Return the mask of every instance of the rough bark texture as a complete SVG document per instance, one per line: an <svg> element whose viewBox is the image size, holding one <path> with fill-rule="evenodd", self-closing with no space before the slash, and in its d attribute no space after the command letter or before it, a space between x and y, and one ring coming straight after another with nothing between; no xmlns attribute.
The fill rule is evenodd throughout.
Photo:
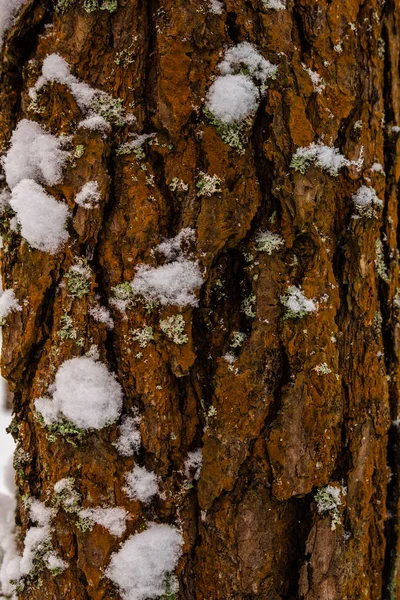
<svg viewBox="0 0 400 600"><path fill-rule="evenodd" d="M57 135L63 132L85 147L83 156L65 169L63 182L50 190L73 210L69 244L56 256L34 250L3 220L2 274L5 289L13 287L24 311L11 313L3 330L2 371L14 392L15 432L19 445L17 522L22 544L29 517L21 499L27 494L51 505L55 481L73 476L85 507L104 505L125 507L130 513L126 538L150 520L181 525L186 545L177 570L181 599L372 600L400 598L398 515L398 429L390 423L399 416L399 358L398 183L400 175L399 117L399 5L393 0L287 0L287 10L269 10L256 0L226 0L222 14L213 14L206 3L175 0L118 0L118 10L86 12L78 0L59 14L49 1L28 0L7 37L2 56L0 137L4 151L20 118L34 119ZM136 461L158 473L164 495L146 507L123 494L124 475L135 462L116 453L117 423L77 440L53 436L35 419L33 401L46 393L61 362L88 351L96 343L102 360L115 372L124 390L124 415L138 407L141 417L142 451ZM243 153L230 148L203 114L203 104L224 49L247 40L279 68L260 105ZM127 312L127 319L109 303L113 286L133 280L138 263L163 264L154 247L165 237L174 237L184 226L196 229L194 252L205 274L197 308L156 308L149 314L142 304ZM18 597L31 600L47 598L108 599L121 597L103 572L120 541L99 526L81 533L72 514L58 512L52 543L70 567L58 577L45 570ZM133 124L114 126L107 136L76 127L82 115L70 91L62 84L47 85L40 96L40 111L33 112L27 92L40 75L43 58L54 51L63 57L78 78L120 99L137 119ZM303 174L289 167L295 149L322 139L350 160L357 160L363 147L364 168L345 167L336 178L313 165ZM318 311L297 319L285 319L281 298L289 285L301 286L306 296L318 302ZM78 257L86 257L93 274L90 292L79 300L70 297L64 275ZM340 484L347 488L336 530L331 529L332 514L318 512L315 495L320 487ZM363 183L373 185L384 205L377 218L354 218L353 195ZM99 208L88 211L72 201L84 182L97 179L104 198ZM159 320L183 313L189 342L178 346L160 332ZM144 145L145 158L115 153L131 133L157 133L157 140ZM203 447L203 464L200 480L189 487L183 471L187 452ZM283 236L286 245L271 254L256 251L256 232L268 229ZM113 332L92 319L88 311L98 293L116 322ZM220 193L201 197L195 187L201 170L222 180ZM64 311L70 316L84 346L58 336ZM141 350L131 331L146 324L153 327L155 339ZM236 331L247 333L233 364L224 360ZM317 95L302 63L324 77L326 88ZM188 190L170 190L174 177L187 184ZM255 295L254 310L243 311L243 302ZM375 259L377 239L381 239L385 256ZM370 169L374 163L382 163L384 173ZM328 373L314 369L326 363Z"/></svg>

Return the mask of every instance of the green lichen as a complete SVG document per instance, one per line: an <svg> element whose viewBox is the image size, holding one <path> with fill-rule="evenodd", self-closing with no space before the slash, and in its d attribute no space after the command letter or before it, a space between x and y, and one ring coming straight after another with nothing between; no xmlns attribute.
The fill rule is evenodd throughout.
<svg viewBox="0 0 400 600"><path fill-rule="evenodd" d="M73 157L77 159L81 158L84 154L85 150L85 146L82 144L78 144L75 148L74 152Z"/></svg>
<svg viewBox="0 0 400 600"><path fill-rule="evenodd" d="M131 331L132 339L139 342L139 346L145 349L150 341L154 340L153 330L151 326L144 326L143 328L139 328Z"/></svg>
<svg viewBox="0 0 400 600"><path fill-rule="evenodd" d="M164 320L160 320L160 327L164 334L176 344L178 345L182 345L188 342L188 336L184 333L186 324L183 315L179 314L171 316Z"/></svg>
<svg viewBox="0 0 400 600"><path fill-rule="evenodd" d="M254 295L250 295L243 300L241 307L241 312L242 312L249 318L255 318L256 316L256 312L255 308L256 304L256 296Z"/></svg>
<svg viewBox="0 0 400 600"><path fill-rule="evenodd" d="M389 274L385 262L383 244L381 240L377 238L375 245L376 252L375 265L377 275L384 281L387 283L389 282Z"/></svg>
<svg viewBox="0 0 400 600"><path fill-rule="evenodd" d="M89 293L91 285L91 274L90 270L87 266L85 261L81 259L78 264L71 267L67 272L65 276L67 280L68 291L72 297L80 299L84 296Z"/></svg>
<svg viewBox="0 0 400 600"><path fill-rule="evenodd" d="M120 126L126 123L126 117L125 110L123 107L123 100L119 98L115 99L105 93L101 93L95 97L91 105L91 110L102 117L109 122Z"/></svg>
<svg viewBox="0 0 400 600"><path fill-rule="evenodd" d="M249 140L249 135L251 131L253 123L253 117L248 117L239 123L234 122L229 124L225 123L213 115L209 109L205 106L204 113L211 125L215 127L217 133L225 143L234 149L242 153Z"/></svg>
<svg viewBox="0 0 400 600"><path fill-rule="evenodd" d="M61 324L61 328L57 331L57 335L59 336L61 340L72 339L77 339L77 330L73 326L73 321L72 317L68 315L65 310L63 315L62 315L60 320Z"/></svg>
<svg viewBox="0 0 400 600"><path fill-rule="evenodd" d="M209 197L221 191L220 187L222 182L222 180L215 174L212 176L206 173L201 171L199 174L199 179L196 184L197 192L197 196L202 197L202 196Z"/></svg>
<svg viewBox="0 0 400 600"><path fill-rule="evenodd" d="M118 7L118 3L117 0L83 0L83 7L86 12L89 13L93 12L97 10L106 10L111 13L116 11Z"/></svg>

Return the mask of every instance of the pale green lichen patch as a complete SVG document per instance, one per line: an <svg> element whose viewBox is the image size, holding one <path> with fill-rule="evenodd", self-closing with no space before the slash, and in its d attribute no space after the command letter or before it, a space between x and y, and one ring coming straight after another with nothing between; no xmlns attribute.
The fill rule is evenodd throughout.
<svg viewBox="0 0 400 600"><path fill-rule="evenodd" d="M222 181L218 176L214 174L213 176L201 171L199 174L199 179L196 184L197 192L197 196L202 197L202 196L209 197L221 191L221 188L220 188Z"/></svg>
<svg viewBox="0 0 400 600"><path fill-rule="evenodd" d="M342 504L342 497L346 495L346 489L341 486L335 487L337 486L328 485L328 486L318 489L314 497L317 504L318 513L321 514L328 512L331 518L331 530L335 530L337 526L341 523L341 516L339 508Z"/></svg>
<svg viewBox="0 0 400 600"><path fill-rule="evenodd" d="M375 259L375 266L377 275L385 282L389 282L389 275L388 270L385 263L383 244L381 240L377 238L375 245L376 256Z"/></svg>
<svg viewBox="0 0 400 600"><path fill-rule="evenodd" d="M138 328L131 331L132 339L138 342L141 348L146 348L150 341L154 340L153 330L151 326L145 326L142 328Z"/></svg>
<svg viewBox="0 0 400 600"><path fill-rule="evenodd" d="M255 244L257 252L265 252L269 255L278 250L285 245L285 241L281 236L270 231L262 231L257 234L255 240Z"/></svg>
<svg viewBox="0 0 400 600"><path fill-rule="evenodd" d="M188 342L188 337L185 333L185 327L186 323L182 315L180 314L171 316L164 320L160 320L160 327L164 334L176 344L180 345L184 344Z"/></svg>
<svg viewBox="0 0 400 600"><path fill-rule="evenodd" d="M70 267L65 276L69 293L72 297L80 299L89 293L91 285L91 272L85 261L82 258L77 264Z"/></svg>

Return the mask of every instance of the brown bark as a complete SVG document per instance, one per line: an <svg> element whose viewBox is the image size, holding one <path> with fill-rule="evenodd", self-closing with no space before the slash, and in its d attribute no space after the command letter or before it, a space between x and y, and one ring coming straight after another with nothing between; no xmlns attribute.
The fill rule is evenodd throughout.
<svg viewBox="0 0 400 600"><path fill-rule="evenodd" d="M29 517L21 499L27 494L51 505L55 481L74 476L84 506L125 506L130 516L126 538L149 521L180 524L186 544L178 568L181 599L372 600L400 598L398 566L398 429L390 423L399 416L398 231L399 134L391 128L399 125L399 5L393 0L287 0L287 10L266 10L260 1L227 0L221 15L210 13L205 2L118 0L118 10L86 12L78 0L59 14L50 2L29 0L8 33L2 55L0 136L3 150L21 117L35 120L57 135L63 132L85 147L84 156L65 169L63 182L50 190L73 209L69 244L55 256L33 249L3 221L2 273L5 288L13 288L24 310L10 314L3 330L2 371L14 391L15 435L27 458L19 469L17 522L22 550ZM96 343L102 359L116 374L125 394L123 415L140 409L142 448L138 462L160 475L164 495L146 507L123 494L124 476L135 460L119 456L114 446L119 423L84 436L79 442L58 435L55 441L34 417L34 399L45 394L61 362L86 352ZM243 154L226 144L203 113L204 101L225 48L247 40L279 69L261 103ZM205 272L198 308L157 308L149 314L141 304L127 312L127 320L109 303L113 287L133 279L138 263L162 264L152 251L163 238L175 236L184 226L196 229L195 254ZM52 542L70 567L58 577L45 570L18 595L29 600L48 598L108 599L121 597L103 573L120 541L99 526L81 533L73 515L58 511ZM54 51L67 60L77 78L118 98L136 117L134 124L114 125L109 136L76 127L82 114L69 90L60 83L45 87L40 97L41 113L29 111L28 91L40 75L43 59ZM322 139L350 160L357 160L363 147L363 170L345 166L336 178L313 165L302 174L289 166L296 149ZM77 257L87 257L94 275L90 292L81 299L71 298L63 281ZM318 299L318 311L297 319L285 319L281 299L289 285L301 286L307 298ZM377 218L355 218L351 197L362 184L372 185L385 205ZM336 530L331 529L332 514L318 512L315 493L328 484L347 487ZM189 343L177 346L160 333L158 321L179 312L184 316ZM105 202L89 212L72 201L85 181L98 180ZM145 159L115 153L132 133L157 133L157 143L145 143ZM184 466L188 451L203 447L202 475L192 488L186 485ZM268 229L283 236L286 245L272 254L255 250L256 232ZM96 293L110 309L116 326L110 333L87 313ZM195 193L200 170L222 179L221 191L207 198ZM57 336L65 310L85 345ZM142 351L130 333L144 324L153 327L155 339ZM232 366L224 359L236 330L247 334ZM302 63L324 77L326 88L318 95ZM376 264L376 239L382 240L387 279ZM243 313L243 301L255 295L255 317ZM189 185L187 191L171 191L169 185L175 177ZM382 163L384 173L371 170L373 163ZM330 372L314 370L325 362Z"/></svg>

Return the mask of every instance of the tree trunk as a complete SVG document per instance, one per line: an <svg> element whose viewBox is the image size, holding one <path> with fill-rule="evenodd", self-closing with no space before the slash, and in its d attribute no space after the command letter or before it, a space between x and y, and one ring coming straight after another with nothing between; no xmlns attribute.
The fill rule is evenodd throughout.
<svg viewBox="0 0 400 600"><path fill-rule="evenodd" d="M189 600L375 600L400 598L397 520L399 509L398 465L399 357L398 181L400 176L399 7L394 0L291 0L207 1L65 0L26 0L4 37L2 57L0 137L5 157L16 125L26 118L64 141L63 179L47 177L37 149L26 146L36 167L23 167L26 178L69 207L68 240L55 251L41 250L28 234L11 173L19 159L4 165L2 277L4 290L13 288L17 302L3 320L2 372L14 394L12 431L18 444L15 459L17 490L17 544L21 555L35 523L32 498L54 509L46 547L69 566L50 569L40 548L34 549L32 568L14 581L17 598L35 600L47 598L144 600L159 596ZM47 418L36 399L56 405L57 374L65 361L88 354L90 365L105 365L123 388L123 408L103 426L79 427L65 408ZM170 525L169 531L181 532L184 542L175 570L180 589L173 591L171 568L161 569L161 592L125 587L106 570L124 541L151 527L152 522ZM128 489L126 476L136 464L157 475L159 492L148 501ZM124 535L115 535L79 510L122 507L128 514ZM41 76L44 59L54 53L65 59L72 76ZM122 424L140 428L141 446L121 454ZM226 114L243 89L253 104L246 114L231 120ZM245 41L270 73L262 78L248 57L232 60L232 49L250 50ZM79 94L81 81L107 93L92 107ZM225 88L222 104L215 82L229 76L244 88ZM103 115L101 125L78 126L83 119ZM77 196L87 182L98 182L90 194ZM56 485L66 479L70 503Z"/></svg>

